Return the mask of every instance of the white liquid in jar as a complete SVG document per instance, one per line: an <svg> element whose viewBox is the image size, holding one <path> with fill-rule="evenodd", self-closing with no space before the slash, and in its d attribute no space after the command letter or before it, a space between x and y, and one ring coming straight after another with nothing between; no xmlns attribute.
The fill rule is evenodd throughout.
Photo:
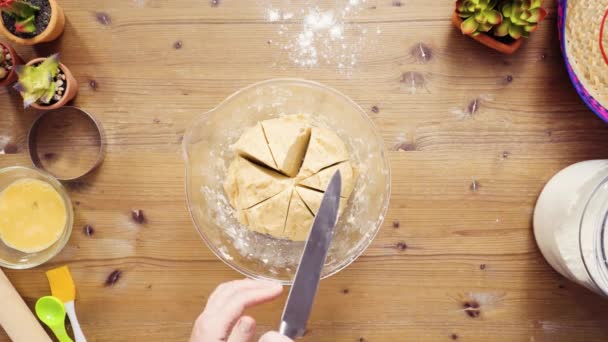
<svg viewBox="0 0 608 342"><path fill-rule="evenodd" d="M534 231L536 240L541 252L554 269L569 279L594 291L608 296L608 268L605 261L604 252L608 247L603 232L606 226L605 221L608 211L608 160L591 160L572 165L557 173L547 184L538 199L534 214Z"/></svg>

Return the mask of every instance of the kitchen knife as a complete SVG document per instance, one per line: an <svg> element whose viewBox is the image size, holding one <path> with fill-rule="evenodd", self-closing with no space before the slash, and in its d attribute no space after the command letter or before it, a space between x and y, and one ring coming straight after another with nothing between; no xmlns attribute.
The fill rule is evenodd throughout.
<svg viewBox="0 0 608 342"><path fill-rule="evenodd" d="M321 274L337 220L341 193L341 176L339 170L333 175L322 200L321 205L315 218L298 267L284 310L279 328L279 332L283 335L293 339L304 335L307 323L318 287Z"/></svg>

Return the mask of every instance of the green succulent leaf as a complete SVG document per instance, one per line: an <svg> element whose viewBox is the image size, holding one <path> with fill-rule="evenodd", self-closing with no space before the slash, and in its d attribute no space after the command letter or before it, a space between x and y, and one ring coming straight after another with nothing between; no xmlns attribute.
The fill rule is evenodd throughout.
<svg viewBox="0 0 608 342"><path fill-rule="evenodd" d="M502 22L503 18L501 13L500 12L495 10L490 10L492 11L487 11L486 14L487 22L493 25L496 25Z"/></svg>
<svg viewBox="0 0 608 342"><path fill-rule="evenodd" d="M542 5L542 0L532 0L531 3L531 8L540 8Z"/></svg>
<svg viewBox="0 0 608 342"><path fill-rule="evenodd" d="M513 6L512 5L509 1L508 3L505 3L502 8L502 15L506 18L510 18L512 15Z"/></svg>
<svg viewBox="0 0 608 342"><path fill-rule="evenodd" d="M494 35L501 37L507 36L509 33L509 28L511 24L512 23L508 20L503 20L499 25L494 28Z"/></svg>
<svg viewBox="0 0 608 342"><path fill-rule="evenodd" d="M546 17L547 13L545 9L541 8L535 8L530 11L530 17L526 20L530 23L538 23L544 19Z"/></svg>
<svg viewBox="0 0 608 342"><path fill-rule="evenodd" d="M486 32L490 31L493 27L493 25L488 23L484 23L486 24L480 24L477 30L479 32Z"/></svg>
<svg viewBox="0 0 608 342"><path fill-rule="evenodd" d="M524 32L528 33L533 32L537 29L538 25L536 24L533 24L529 25L523 26Z"/></svg>
<svg viewBox="0 0 608 342"><path fill-rule="evenodd" d="M38 67L38 68L47 72L50 73L53 78L58 74L59 70L59 54L54 54L44 60Z"/></svg>
<svg viewBox="0 0 608 342"><path fill-rule="evenodd" d="M18 32L28 33L32 33L36 31L36 27L34 21L35 17L33 15L25 19L18 21L15 22L15 31Z"/></svg>
<svg viewBox="0 0 608 342"><path fill-rule="evenodd" d="M37 94L31 93L24 93L26 94L22 94L22 96L24 100L24 108L27 108L37 101L39 97Z"/></svg>
<svg viewBox="0 0 608 342"><path fill-rule="evenodd" d="M463 7L464 10L470 12L474 12L476 8L477 5L476 2L468 0L469 1L465 1L465 3Z"/></svg>
<svg viewBox="0 0 608 342"><path fill-rule="evenodd" d="M518 39L522 37L523 32L523 28L520 26L514 25L510 25L508 31L509 35L515 39Z"/></svg>
<svg viewBox="0 0 608 342"><path fill-rule="evenodd" d="M40 96L40 101L46 104L49 104L55 94L56 88L56 83L52 82L51 86L47 89L43 91L41 98Z"/></svg>
<svg viewBox="0 0 608 342"><path fill-rule="evenodd" d="M475 19L474 17L470 17L468 18L462 22L461 26L461 30L463 34L472 34L476 31L479 26L479 24Z"/></svg>
<svg viewBox="0 0 608 342"><path fill-rule="evenodd" d="M484 12L480 12L478 13L477 13L473 16L478 23L481 24L488 22L486 16L482 13Z"/></svg>
<svg viewBox="0 0 608 342"><path fill-rule="evenodd" d="M29 1L21 0L16 0L11 3L9 7L6 11L8 12L16 18L22 20L31 16L35 16L39 12L40 8L31 4Z"/></svg>

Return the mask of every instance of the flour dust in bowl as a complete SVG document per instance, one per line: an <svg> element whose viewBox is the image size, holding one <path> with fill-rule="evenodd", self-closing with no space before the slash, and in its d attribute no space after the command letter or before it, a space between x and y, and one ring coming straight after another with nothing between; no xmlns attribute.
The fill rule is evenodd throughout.
<svg viewBox="0 0 608 342"><path fill-rule="evenodd" d="M184 136L183 144L186 172L186 192L189 210L195 227L209 248L223 261L231 267L249 277L257 279L271 279L286 283L290 283L295 274L304 245L300 238L292 235L269 234L262 229L251 229L243 219L239 220L240 208L229 197L224 187L232 160L242 157L241 150L234 146L245 131L268 120L297 115L310 127L334 132L344 144L353 171L352 189L345 198L340 217L322 274L327 277L343 269L355 260L369 246L383 222L390 198L390 170L383 140L364 111L350 99L336 90L315 82L296 79L273 79L249 86L231 95L216 108L196 118L189 126ZM295 190L307 189L295 175L292 183ZM273 168L277 164L266 157L260 156ZM314 215L314 206L301 205ZM301 199L306 199L305 190L297 192ZM317 187L314 191L323 191L322 187ZM282 192L280 196L290 197ZM290 194L295 198L295 191Z"/></svg>

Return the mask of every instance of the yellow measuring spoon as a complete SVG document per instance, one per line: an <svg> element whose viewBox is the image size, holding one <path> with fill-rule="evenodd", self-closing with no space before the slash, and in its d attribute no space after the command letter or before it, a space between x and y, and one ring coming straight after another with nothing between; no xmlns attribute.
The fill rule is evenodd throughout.
<svg viewBox="0 0 608 342"><path fill-rule="evenodd" d="M35 311L39 319L51 329L60 342L74 342L68 335L65 328L65 319L66 313L63 302L61 302L58 298L51 296L45 296L37 300L35 307Z"/></svg>

